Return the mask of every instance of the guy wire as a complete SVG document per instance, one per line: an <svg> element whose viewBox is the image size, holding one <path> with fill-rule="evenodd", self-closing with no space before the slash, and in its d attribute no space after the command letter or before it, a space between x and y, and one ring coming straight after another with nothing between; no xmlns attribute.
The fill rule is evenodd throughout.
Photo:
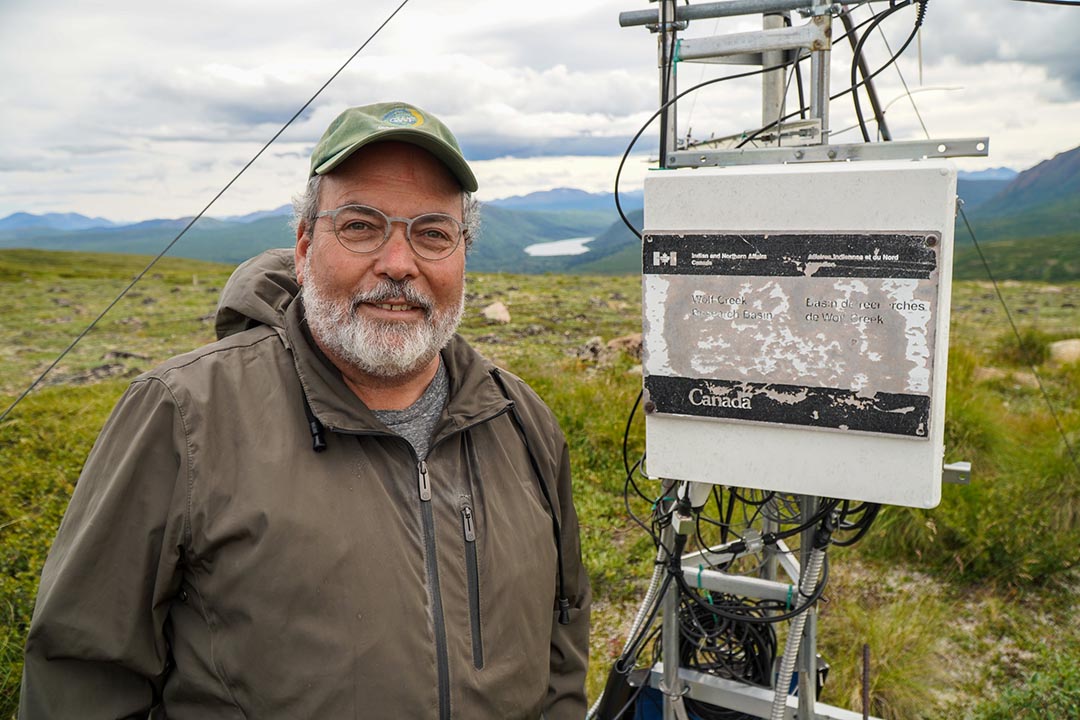
<svg viewBox="0 0 1080 720"><path fill-rule="evenodd" d="M0 415L0 422L4 421L21 401L41 383L44 379L63 359L104 317L157 263L268 148L314 101L404 7L410 0L403 0L362 44L265 144L206 205L134 278L88 325L31 384Z"/></svg>

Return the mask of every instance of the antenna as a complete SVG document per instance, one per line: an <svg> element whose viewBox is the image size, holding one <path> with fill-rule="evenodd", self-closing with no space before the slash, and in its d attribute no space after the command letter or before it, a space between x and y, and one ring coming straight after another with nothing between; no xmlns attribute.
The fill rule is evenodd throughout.
<svg viewBox="0 0 1080 720"><path fill-rule="evenodd" d="M685 5L659 0L657 8L620 13L620 26L647 28L657 35L661 102L660 167L670 171L646 177L643 240L643 381L648 477L660 481L658 560L668 579L649 588L662 614L662 663L629 684L660 691L664 720L686 717L690 702L774 720L851 720L855 713L816 702L821 683L815 605L827 576L826 553L835 533L856 529L852 543L868 529L881 503L931 508L940 501L942 480L967 482L970 464L944 465L943 431L956 173L948 157L988 155L987 137L832 144L829 102L851 92L867 140L859 98L865 92L882 138L892 140L872 80L912 43L922 24L925 0L891 1L859 29L841 6L822 0L730 0ZM677 142L677 68L684 62L748 65L762 68L762 126L702 142ZM688 651L683 628L688 606L744 626L792 620L778 664L754 684L731 672L697 672L682 665ZM757 524L737 539L683 554L714 485L759 497ZM887 65L872 72L861 49L885 19L910 5L917 15L911 35ZM690 38L678 37L694 20L761 14L761 30ZM852 86L834 95L830 89L834 19L838 16L853 54ZM808 107L788 110L788 75L810 60ZM616 717L629 706L598 703L596 718ZM763 557L755 575L735 572L741 561ZM765 604L763 611L747 611L729 598ZM799 536L798 562L785 542ZM649 629L637 622L632 637Z"/></svg>

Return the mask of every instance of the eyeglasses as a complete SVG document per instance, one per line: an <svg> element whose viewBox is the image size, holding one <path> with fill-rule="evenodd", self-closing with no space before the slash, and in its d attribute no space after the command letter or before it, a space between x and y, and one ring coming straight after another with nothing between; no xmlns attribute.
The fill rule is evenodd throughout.
<svg viewBox="0 0 1080 720"><path fill-rule="evenodd" d="M440 213L429 213L412 218L392 217L373 207L362 205L348 205L319 213L315 218L330 217L337 240L346 249L357 254L367 254L377 251L389 240L393 223L405 223L407 240L415 255L428 260L440 260L449 256L459 246L464 234L464 223L449 215Z"/></svg>

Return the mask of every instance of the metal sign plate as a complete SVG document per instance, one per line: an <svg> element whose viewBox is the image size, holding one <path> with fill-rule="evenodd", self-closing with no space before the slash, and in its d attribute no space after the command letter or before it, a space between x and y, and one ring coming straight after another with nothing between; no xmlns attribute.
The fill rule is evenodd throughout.
<svg viewBox="0 0 1080 720"><path fill-rule="evenodd" d="M643 244L645 388L656 413L873 433L924 439L930 436L940 232L786 233L648 233Z"/></svg>

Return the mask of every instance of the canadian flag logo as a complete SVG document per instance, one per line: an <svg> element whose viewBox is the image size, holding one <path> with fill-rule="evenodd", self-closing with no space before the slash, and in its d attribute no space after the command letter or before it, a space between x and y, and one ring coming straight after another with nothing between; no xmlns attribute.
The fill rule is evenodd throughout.
<svg viewBox="0 0 1080 720"><path fill-rule="evenodd" d="M657 266L666 265L673 267L677 265L677 253L674 251L670 252L653 252L653 264Z"/></svg>

